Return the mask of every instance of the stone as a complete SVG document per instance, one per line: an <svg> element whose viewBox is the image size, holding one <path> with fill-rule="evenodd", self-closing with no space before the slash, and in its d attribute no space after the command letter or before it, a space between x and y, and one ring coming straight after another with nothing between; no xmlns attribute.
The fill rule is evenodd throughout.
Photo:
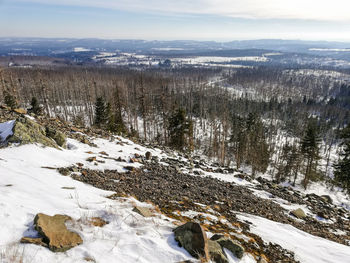
<svg viewBox="0 0 350 263"><path fill-rule="evenodd" d="M222 248L218 242L212 240L208 240L208 250L211 261L212 260L216 263L227 263L229 262Z"/></svg>
<svg viewBox="0 0 350 263"><path fill-rule="evenodd" d="M132 172L136 170L136 168L132 166L124 166L123 168L128 171Z"/></svg>
<svg viewBox="0 0 350 263"><path fill-rule="evenodd" d="M328 195L322 195L321 198L324 202L332 204L333 202L332 198Z"/></svg>
<svg viewBox="0 0 350 263"><path fill-rule="evenodd" d="M71 217L64 215L57 215L51 216L44 214L40 213L35 216L34 222L34 227L42 238L43 242L47 244L48 248L54 252L63 252L83 243L83 241L80 236L76 233L68 230L65 224L66 221L71 220Z"/></svg>
<svg viewBox="0 0 350 263"><path fill-rule="evenodd" d="M19 117L16 121L13 128L13 135L10 136L7 140L8 142L13 143L25 144L38 143L42 144L42 145L51 147L58 148L58 145L51 139L46 136L46 133L45 128L35 122L30 120L30 119L23 117Z"/></svg>
<svg viewBox="0 0 350 263"><path fill-rule="evenodd" d="M208 244L206 234L200 224L192 222L187 222L187 223L176 228L173 231L175 235L175 239L179 244L181 246L191 254L194 258L203 258L209 260Z"/></svg>
<svg viewBox="0 0 350 263"><path fill-rule="evenodd" d="M323 211L318 211L317 214L317 216L325 219L329 219L329 216Z"/></svg>
<svg viewBox="0 0 350 263"><path fill-rule="evenodd" d="M137 206L131 211L133 211L143 216L144 217L152 217L153 215L152 211L149 208L145 207L141 207Z"/></svg>
<svg viewBox="0 0 350 263"><path fill-rule="evenodd" d="M148 151L145 153L145 156L146 160L151 160L152 158L152 153Z"/></svg>
<svg viewBox="0 0 350 263"><path fill-rule="evenodd" d="M96 161L96 157L88 157L86 160L86 161L91 162L92 162Z"/></svg>
<svg viewBox="0 0 350 263"><path fill-rule="evenodd" d="M66 136L61 132L57 130L53 129L49 127L46 127L46 136L47 136L52 139L61 147L66 147Z"/></svg>
<svg viewBox="0 0 350 263"><path fill-rule="evenodd" d="M27 110L22 108L17 108L13 110L15 113L20 114L27 114Z"/></svg>
<svg viewBox="0 0 350 263"><path fill-rule="evenodd" d="M20 240L20 243L29 244L41 245L42 246L47 247L47 244L42 241L44 240L40 237L38 238L24 237Z"/></svg>
<svg viewBox="0 0 350 263"><path fill-rule="evenodd" d="M61 167L63 168L59 168L57 169L60 174L64 176L68 176L70 173L71 172L69 168L67 168Z"/></svg>
<svg viewBox="0 0 350 263"><path fill-rule="evenodd" d="M304 211L300 208L297 209L292 211L291 210L291 214L296 217L300 219L302 219L306 217L306 215Z"/></svg>
<svg viewBox="0 0 350 263"><path fill-rule="evenodd" d="M243 256L245 251L244 247L239 243L240 242L234 241L228 237L222 236L224 235L215 234L215 235L211 237L212 242L213 241L215 241L223 248L221 249L225 248L227 249L234 255L238 258L241 259Z"/></svg>
<svg viewBox="0 0 350 263"><path fill-rule="evenodd" d="M89 223L94 226L98 227L102 227L109 223L110 222L108 222L103 219L99 217L93 217L89 219Z"/></svg>

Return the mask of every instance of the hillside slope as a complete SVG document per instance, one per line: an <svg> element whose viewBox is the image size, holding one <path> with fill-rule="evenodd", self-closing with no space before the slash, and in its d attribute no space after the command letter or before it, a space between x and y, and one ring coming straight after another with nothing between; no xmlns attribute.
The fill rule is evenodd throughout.
<svg viewBox="0 0 350 263"><path fill-rule="evenodd" d="M147 147L118 136L101 137L97 134L84 134L76 129L69 129L67 124L56 121L56 128L68 136L66 149L47 147L37 144L12 144L0 149L0 234L0 262L180 262L186 260L196 261L184 248L180 248L175 240L172 230L187 221L201 223L209 238L216 233L223 233L240 242L246 251L240 260L225 249L229 262L249 263L254 262L345 262L350 259L350 228L349 199L330 194L330 199L312 194L306 195L292 188L273 184L262 178L254 179L231 168L219 167L195 159L192 165L189 160L175 152ZM35 237L39 234L34 230L33 221L37 213L44 213L49 215L64 214L74 218L67 225L69 229L79 234L84 243L65 252L55 253L42 246L18 243L22 237ZM133 210L136 206L149 208L154 216L145 218ZM10 134L11 122L0 126L3 142ZM93 226L90 219L95 217L101 218L109 223L102 227ZM307 214L299 219L290 214L299 207ZM35 120L43 124L48 120ZM86 140L78 140L82 136Z"/></svg>

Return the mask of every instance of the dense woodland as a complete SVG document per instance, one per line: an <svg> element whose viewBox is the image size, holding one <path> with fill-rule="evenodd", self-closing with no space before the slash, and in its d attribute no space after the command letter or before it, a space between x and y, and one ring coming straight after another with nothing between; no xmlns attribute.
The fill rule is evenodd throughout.
<svg viewBox="0 0 350 263"><path fill-rule="evenodd" d="M350 85L346 80L347 72L328 70L318 70L294 69L289 70L270 67L261 67L230 70L215 68L157 69L134 70L122 68L92 67L71 67L35 68L3 68L0 72L0 93L2 103L13 109L19 107L25 107L35 114L45 114L72 122L78 126L90 126L131 137L135 139L169 146L187 154L203 154L220 165L234 166L238 169L249 168L253 176L268 172L276 182L289 181L294 184L300 179L305 189L312 180L324 180L333 185L340 185L350 190L349 145L349 134L345 128L350 122ZM334 153L338 156L335 160Z"/></svg>

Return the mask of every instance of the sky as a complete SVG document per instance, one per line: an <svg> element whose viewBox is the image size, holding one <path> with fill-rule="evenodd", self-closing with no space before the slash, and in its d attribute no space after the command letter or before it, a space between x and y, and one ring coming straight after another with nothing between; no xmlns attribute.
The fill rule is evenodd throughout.
<svg viewBox="0 0 350 263"><path fill-rule="evenodd" d="M126 39L167 40L183 39L190 40L208 40L225 41L249 39L294 39L309 40L350 41L350 0L345 0L0 0L0 37L48 37Z"/></svg>

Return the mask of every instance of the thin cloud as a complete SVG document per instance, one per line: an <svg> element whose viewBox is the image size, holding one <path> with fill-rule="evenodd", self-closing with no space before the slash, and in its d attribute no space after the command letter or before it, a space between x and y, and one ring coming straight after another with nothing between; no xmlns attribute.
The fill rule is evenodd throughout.
<svg viewBox="0 0 350 263"><path fill-rule="evenodd" d="M173 14L201 14L225 16L240 18L265 19L297 19L327 21L350 21L350 2L347 0L251 0L159 0L17 0L17 1L59 5L92 7L113 9L130 11Z"/></svg>

